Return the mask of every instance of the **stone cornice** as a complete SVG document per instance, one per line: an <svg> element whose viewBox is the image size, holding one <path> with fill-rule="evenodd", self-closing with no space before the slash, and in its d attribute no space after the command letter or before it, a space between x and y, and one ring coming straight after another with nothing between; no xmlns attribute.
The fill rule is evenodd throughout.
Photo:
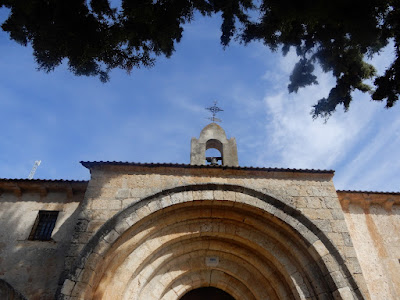
<svg viewBox="0 0 400 300"><path fill-rule="evenodd" d="M360 206L364 209L368 209L372 205L379 205L383 207L387 210L391 210L392 206L395 204L400 205L400 193L394 192L379 192L357 191L336 191L343 210L347 211L349 204L356 204Z"/></svg>
<svg viewBox="0 0 400 300"><path fill-rule="evenodd" d="M305 173L317 173L334 174L333 170L306 169L277 168L260 167L244 166L237 166L207 165L192 165L188 164L168 163L145 163L129 162L107 161L96 161L92 162L86 161L79 162L85 167L89 169L96 166L127 166L146 167L151 168L164 167L179 168L202 169L220 169L243 170L254 171L277 172L282 172Z"/></svg>
<svg viewBox="0 0 400 300"><path fill-rule="evenodd" d="M13 193L17 197L21 197L23 193L38 193L42 197L46 197L49 192L61 192L66 194L68 198L72 198L74 194L80 194L85 193L88 183L88 181L78 181L56 180L39 180L17 179L0 179L0 194L7 193Z"/></svg>
<svg viewBox="0 0 400 300"><path fill-rule="evenodd" d="M92 171L95 170L109 171L119 173L163 174L167 175L171 174L184 176L188 175L193 176L205 176L228 177L237 176L241 177L276 178L286 178L316 180L331 180L335 172L331 170L298 169L276 168L242 167L199 165L179 164L167 163L143 163L121 162L101 162L81 162L82 165Z"/></svg>

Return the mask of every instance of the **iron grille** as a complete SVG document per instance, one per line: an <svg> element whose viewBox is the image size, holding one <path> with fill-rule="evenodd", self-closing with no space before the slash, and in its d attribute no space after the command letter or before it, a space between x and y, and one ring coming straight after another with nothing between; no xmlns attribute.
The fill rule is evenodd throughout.
<svg viewBox="0 0 400 300"><path fill-rule="evenodd" d="M58 216L59 211L39 211L39 213L29 238L31 240L36 240L47 241L51 239L52 232L55 226L56 221Z"/></svg>

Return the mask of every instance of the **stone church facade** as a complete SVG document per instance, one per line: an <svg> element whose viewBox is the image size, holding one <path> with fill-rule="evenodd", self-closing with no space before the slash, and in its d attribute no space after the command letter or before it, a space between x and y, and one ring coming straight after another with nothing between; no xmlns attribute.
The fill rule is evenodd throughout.
<svg viewBox="0 0 400 300"><path fill-rule="evenodd" d="M400 299L400 193L336 191L333 182L334 171L239 167L235 138L228 139L223 129L213 122L202 130L199 138L193 138L191 144L191 164L158 164L111 162L81 162L89 170L92 177L87 181L0 179L0 299L122 299L126 300L179 299L199 299L205 288L214 288L229 295L232 299ZM206 165L206 152L210 148L216 148L222 156L207 159L211 164Z"/></svg>

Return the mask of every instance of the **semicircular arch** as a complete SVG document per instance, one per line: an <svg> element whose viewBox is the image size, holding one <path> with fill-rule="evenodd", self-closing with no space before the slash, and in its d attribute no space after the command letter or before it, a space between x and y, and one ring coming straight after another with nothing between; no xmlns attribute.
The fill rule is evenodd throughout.
<svg viewBox="0 0 400 300"><path fill-rule="evenodd" d="M70 294L99 299L115 290L124 290L126 295L136 294L147 287L137 288L137 282L151 282L152 278L163 275L170 277L167 286L175 285L189 273L165 269L160 273L150 272L147 278L142 278L143 266L174 265L174 255L166 256L160 255L163 249L169 249L172 254L183 243L193 244L195 240L202 240L202 245L181 255L199 252L206 258L212 240L229 240L237 247L230 250L232 256L248 252L256 254L256 263L248 258L245 263L263 271L269 269L261 266L269 266L270 274L273 278L265 279L265 283L270 285L279 299L286 294L298 299L336 294L340 300L342 290L352 291L355 296L360 298L356 284L339 253L327 236L311 221L299 211L280 200L258 191L241 186L225 184L204 184L176 187L147 197L123 210L104 224L82 251L77 264L68 275L64 284L74 282L74 286ZM177 292L172 293L160 286L156 288L148 286L150 293L145 296L156 299L161 295L172 295L177 299ZM240 278L237 267L232 269L211 269L226 274L250 287L249 279ZM137 277L127 276L127 269L133 266L130 273L135 273ZM186 286L186 290L194 288L195 282ZM198 268L200 273L210 270L209 268ZM240 265L237 261L232 261L231 266ZM202 285L207 283L199 281L196 286ZM252 295L257 298L257 292L252 291ZM267 276L261 272L261 279ZM120 299L126 299L121 293ZM113 276L119 280L112 280Z"/></svg>

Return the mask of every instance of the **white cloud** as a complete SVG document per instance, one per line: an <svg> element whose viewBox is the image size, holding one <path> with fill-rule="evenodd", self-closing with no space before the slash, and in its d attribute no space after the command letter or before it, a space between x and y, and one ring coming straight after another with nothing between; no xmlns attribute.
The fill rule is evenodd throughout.
<svg viewBox="0 0 400 300"><path fill-rule="evenodd" d="M295 62L293 53L289 53L287 57L278 60L274 68L275 72L267 71L263 77L273 88L268 91L264 99L265 107L268 116L265 127L267 137L263 149L268 149L266 153L259 153L259 160L262 165L271 165L271 161L275 166L297 168L340 169L336 174L336 183L341 187L362 186L363 188L372 183L383 185L385 173L391 172L387 168L388 164L379 153L387 153L381 149L390 148L393 153L395 140L391 137L394 132L399 132L400 122L393 122L388 126L378 122L377 118L382 114L382 103L370 102L368 94L355 93L349 112L345 113L340 107L326 123L319 119L313 121L310 114L312 105L320 98L326 97L335 80L329 75L317 70L319 85L313 86L300 90L298 94L290 94L286 91L282 91L282 86L286 87L289 74L293 67ZM365 173L359 178L360 172L364 170L366 161L371 168L378 168L375 172ZM372 62L386 63L390 61L387 56L381 55ZM362 141L366 139L371 141L365 145ZM382 116L381 121L391 122ZM377 125L381 129L376 132ZM375 126L370 126L373 121ZM356 158L351 160L355 154Z"/></svg>
<svg viewBox="0 0 400 300"><path fill-rule="evenodd" d="M366 117L372 113L370 108L354 104L351 112L346 114L339 111L325 124L319 119L313 121L310 114L312 105L319 99L325 96L334 83L333 78L320 70L316 72L320 85L311 86L301 90L296 94L289 94L283 91L268 93L264 99L267 114L271 117L266 127L268 136L274 150L279 153L280 161L285 167L304 168L332 168L335 162L342 157L343 151L354 137L359 134L361 129L367 121ZM293 54L289 53L287 57L283 58L278 62L276 71L283 75L281 81L274 84L283 86L294 63Z"/></svg>
<svg viewBox="0 0 400 300"><path fill-rule="evenodd" d="M357 153L346 164L335 182L338 187L346 187L353 186L357 189L368 190L399 190L400 187L398 179L400 167L400 161L398 157L400 146L400 121L394 117L400 112L399 106L392 110L394 111L377 112L384 116L376 116L374 121L379 124L380 123L379 129L370 136L369 140L364 146L359 148ZM379 118L384 120L377 120Z"/></svg>

